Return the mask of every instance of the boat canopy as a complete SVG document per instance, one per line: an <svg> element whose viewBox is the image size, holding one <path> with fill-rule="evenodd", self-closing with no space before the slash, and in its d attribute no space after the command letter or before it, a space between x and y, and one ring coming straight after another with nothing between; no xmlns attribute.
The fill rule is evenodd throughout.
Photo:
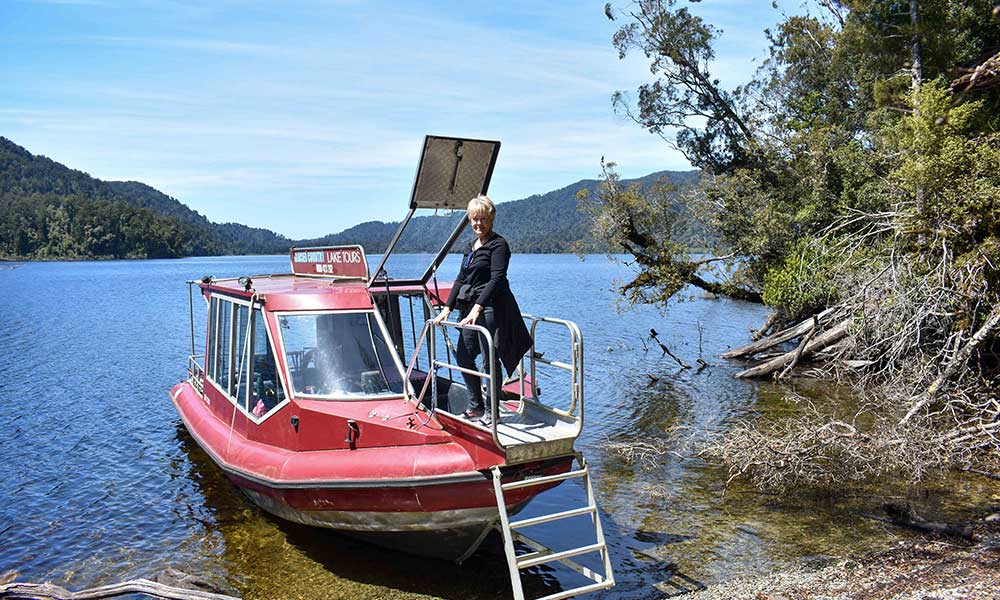
<svg viewBox="0 0 1000 600"><path fill-rule="evenodd" d="M426 135L410 199L409 211L385 251L376 269L372 272L368 281L369 287L376 285L376 280L389 280L386 264L415 214L419 210L447 211L464 210L471 199L487 192L499 152L500 142L483 140ZM426 285L459 237L468 220L464 215L444 241L443 245L419 278L398 280L393 283Z"/></svg>

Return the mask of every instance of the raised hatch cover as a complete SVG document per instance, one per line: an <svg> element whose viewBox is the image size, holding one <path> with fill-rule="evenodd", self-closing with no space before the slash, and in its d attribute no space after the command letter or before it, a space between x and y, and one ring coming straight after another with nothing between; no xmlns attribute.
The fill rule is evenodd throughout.
<svg viewBox="0 0 1000 600"><path fill-rule="evenodd" d="M368 285L372 286L379 280L385 283L391 280L398 284L413 284L426 285L461 234L467 222L464 212L470 200L487 192L499 152L500 142L485 140L427 135L424 140L410 201L409 211L382 256L376 268L371 272ZM418 227L407 235L433 236L435 245L441 244L440 249L419 275L412 274L399 278L395 268L386 265L418 210L436 213L440 210L463 212L462 218L457 221L446 215L449 225L443 232L439 227ZM400 248L408 247L405 242ZM394 276L389 275L390 269Z"/></svg>
<svg viewBox="0 0 1000 600"><path fill-rule="evenodd" d="M410 208L445 209L464 210L470 200L480 194L486 194L501 142L427 135L425 140L411 198Z"/></svg>

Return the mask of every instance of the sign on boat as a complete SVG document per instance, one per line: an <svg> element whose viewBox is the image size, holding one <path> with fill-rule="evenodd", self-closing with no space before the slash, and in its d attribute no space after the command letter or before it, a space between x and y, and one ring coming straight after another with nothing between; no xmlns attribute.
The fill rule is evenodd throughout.
<svg viewBox="0 0 1000 600"><path fill-rule="evenodd" d="M583 338L575 323L559 318L524 315L533 343L513 376L475 370L490 391L492 419L464 419L469 395L453 357L457 330L474 329L488 341L489 364L494 364L495 342L486 328L449 321L434 327L432 319L447 297L452 284L437 280L436 272L468 222L462 219L418 278L397 279L387 273L392 254L417 211L464 210L470 198L487 191L500 147L500 142L426 136L407 214L373 272L360 245L290 249L290 274L248 274L241 278L188 281L190 297L196 286L207 306L204 354L195 355L193 309L188 376L169 393L186 429L231 481L260 508L282 519L335 530L405 552L462 562L496 529L502 535L515 598L522 599L521 570L557 561L589 579L590 583L547 596L554 600L614 586L614 578L585 458L573 448L585 422ZM546 522L587 515L594 532L593 543L571 548L548 548L521 531ZM526 519L510 520L537 495L571 478L583 480L584 505ZM543 403L536 381L544 369L563 378L565 394L547 394ZM549 328L560 347L535 348L536 331ZM573 559L588 554L599 557L601 568L594 570ZM518 555L515 540L532 551Z"/></svg>

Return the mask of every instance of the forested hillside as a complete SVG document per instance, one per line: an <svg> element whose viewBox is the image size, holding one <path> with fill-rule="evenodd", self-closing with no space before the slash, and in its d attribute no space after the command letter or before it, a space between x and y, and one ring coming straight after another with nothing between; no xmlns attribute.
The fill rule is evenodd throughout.
<svg viewBox="0 0 1000 600"><path fill-rule="evenodd" d="M110 187L119 193L131 204L150 209L157 214L172 217L200 228L209 229L226 250L225 254L278 254L287 252L293 241L268 229L251 227L234 222L214 223L176 199L140 182L128 181L126 182L109 182Z"/></svg>
<svg viewBox="0 0 1000 600"><path fill-rule="evenodd" d="M146 185L136 182L105 182L41 156L36 156L5 138L0 137L0 256L43 259L48 258L157 258L204 255L266 253L285 252L293 242L270 231L231 223L216 225L178 201Z"/></svg>
<svg viewBox="0 0 1000 600"><path fill-rule="evenodd" d="M579 210L577 196L581 190L593 189L600 184L598 180L581 180L569 186L544 194L498 204L495 229L507 238L514 252L535 253L588 252L621 251L616 247L596 238L592 231L592 216L587 212ZM460 212L445 215L414 217L397 247L400 252L436 252L462 217ZM360 224L335 234L312 240L301 240L299 245L314 245L360 243L368 253L380 253L385 249L400 223L374 221ZM644 191L658 185L666 185L675 201L680 192L698 183L699 171L677 172L664 171L622 182ZM685 212L685 206L676 201L670 210ZM462 239L471 239L471 233L466 232Z"/></svg>
<svg viewBox="0 0 1000 600"><path fill-rule="evenodd" d="M321 238L295 241L265 229L234 223L214 223L176 199L138 181L105 182L41 156L36 156L5 138L0 139L0 257L39 259L62 258L152 258L230 254L282 254L290 247L333 244L362 244L368 253L383 253L400 223L369 221ZM496 229L509 239L514 252L593 252L620 251L617 247L593 236L591 213L578 209L578 193L599 185L598 180L583 180L558 190L497 205ZM400 252L436 252L463 215L458 212L439 216L419 216L413 220L396 250ZM665 210L680 215L688 210L677 198L679 193L698 184L699 171L679 172L666 171L623 182L644 191L664 186L668 200Z"/></svg>

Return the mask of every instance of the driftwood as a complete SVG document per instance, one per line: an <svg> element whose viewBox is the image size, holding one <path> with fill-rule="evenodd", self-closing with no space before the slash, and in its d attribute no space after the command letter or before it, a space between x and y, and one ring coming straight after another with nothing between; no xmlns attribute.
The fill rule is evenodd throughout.
<svg viewBox="0 0 1000 600"><path fill-rule="evenodd" d="M796 350L790 363L788 363L778 376L779 380L785 378L798 363L802 356L804 350L809 344L818 331L820 326L818 317L814 317L814 325L803 338Z"/></svg>
<svg viewBox="0 0 1000 600"><path fill-rule="evenodd" d="M752 332L751 340L757 341L765 337L772 328L777 324L779 317L779 312L777 311L771 313L763 325L759 329Z"/></svg>
<svg viewBox="0 0 1000 600"><path fill-rule="evenodd" d="M964 366L974 351L1000 324L1000 304L997 304L988 316L985 322L964 347L952 357L941 373L931 384L925 393L921 395L904 416L899 423L904 424L923 408L932 403L936 398L943 385L956 374L960 367Z"/></svg>
<svg viewBox="0 0 1000 600"><path fill-rule="evenodd" d="M655 329L650 329L650 338L654 340L659 346L663 352L663 353L668 355L684 369L688 369L692 367L683 361L670 351L668 347L658 339L658 335Z"/></svg>
<svg viewBox="0 0 1000 600"><path fill-rule="evenodd" d="M181 588L167 585L144 579L139 579L72 592L51 583L9 583L0 585L0 599L9 600L94 600L117 597L128 594L140 594L170 600L240 600L236 597L205 591Z"/></svg>
<svg viewBox="0 0 1000 600"><path fill-rule="evenodd" d="M928 521L917 515L909 505L902 506L894 504L887 504L882 507L889 516L892 523L901 526L927 532L961 538L972 541L974 540L974 534L972 526L967 524L953 524Z"/></svg>
<svg viewBox="0 0 1000 600"><path fill-rule="evenodd" d="M809 356L832 345L845 337L849 331L850 319L841 322L830 329L812 338L795 350L781 355L756 366L746 369L735 374L735 378L757 378L769 376L804 357Z"/></svg>
<svg viewBox="0 0 1000 600"><path fill-rule="evenodd" d="M795 325L779 331L750 344L730 350L722 354L722 358L739 358L757 354L785 342L806 334L815 327L817 322L821 323L834 312L834 308L829 308Z"/></svg>
<svg viewBox="0 0 1000 600"><path fill-rule="evenodd" d="M963 468L962 471L975 474L995 480L1000 481L1000 474L996 474L974 468Z"/></svg>

